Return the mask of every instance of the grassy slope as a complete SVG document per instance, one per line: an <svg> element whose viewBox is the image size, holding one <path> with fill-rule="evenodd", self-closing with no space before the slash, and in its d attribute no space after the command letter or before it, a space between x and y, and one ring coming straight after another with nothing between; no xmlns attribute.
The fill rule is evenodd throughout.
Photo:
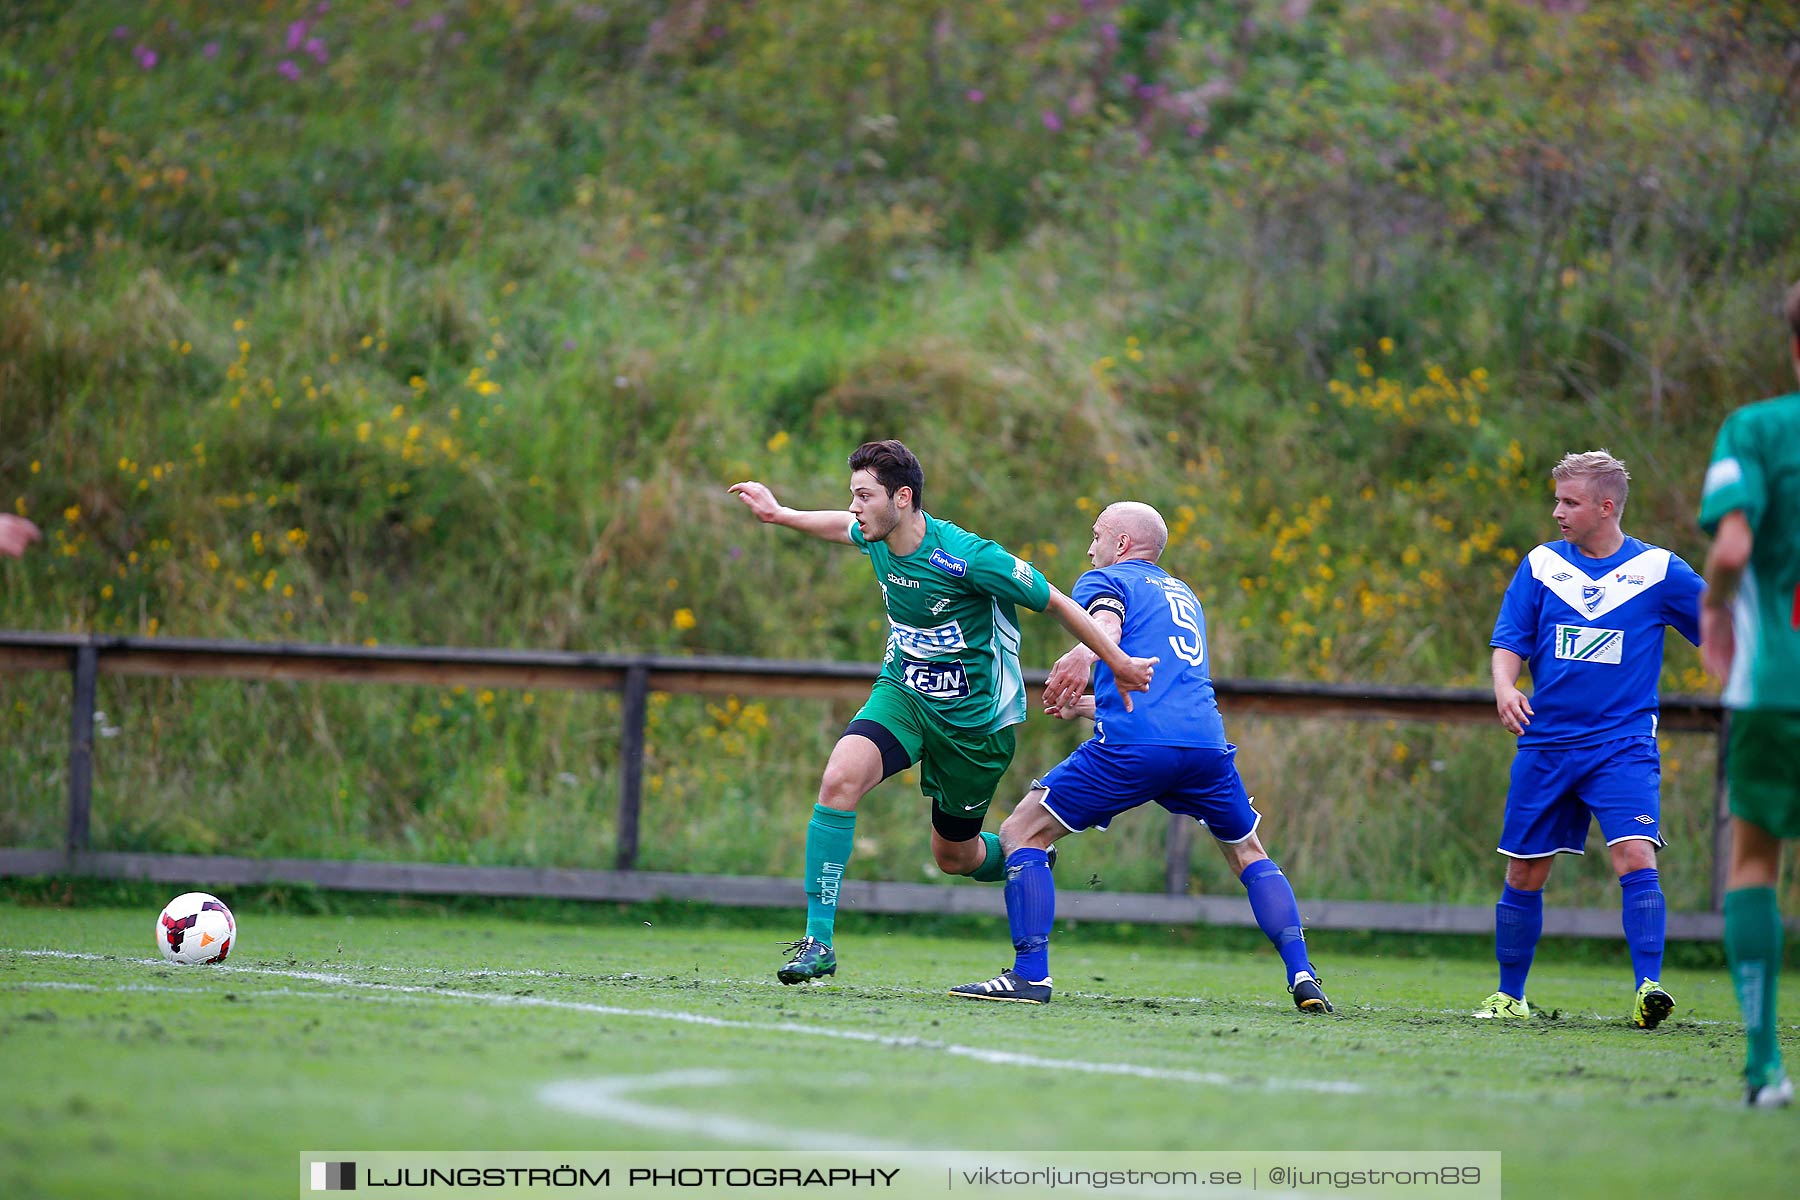
<svg viewBox="0 0 1800 1200"><path fill-rule="evenodd" d="M1565 448L1609 444L1637 470L1629 528L1696 556L1691 510L1712 426L1731 403L1787 386L1767 309L1794 250L1790 204L1758 181L1793 177L1800 147L1780 99L1785 9L1639 3L1573 13L1530 5L1354 3L1308 13L1186 4L969 6L945 23L939 4L774 3L673 20L658 6L475 3L407 6L23 6L0 25L0 250L0 498L46 526L43 553L0 569L0 624L185 635L875 657L883 637L862 559L751 526L721 488L755 474L801 505L839 504L848 446L899 432L926 458L933 511L991 534L1070 585L1095 505L1127 493L1157 502L1173 519L1169 564L1201 590L1217 674L1478 683L1496 594L1521 551L1546 535L1544 471ZM606 699L109 681L98 846L596 865L609 858L616 710ZM1503 746L1405 726L1322 738L1311 730L1267 738L1257 757L1287 804L1328 797L1367 810L1292 838L1321 849L1304 867L1329 895L1483 893ZM845 715L819 706L673 702L656 713L649 781L670 866L703 862L744 814L804 805L818 753ZM0 842L55 843L66 686L56 677L13 677L0 704ZM1703 820L1707 754L1677 746L1670 787L1687 827ZM917 847L888 835L858 869L916 879ZM1675 646L1665 685L1704 689L1692 650ZM1026 661L1046 665L1061 639L1030 622ZM792 849L773 837L744 847L745 859L791 865ZM1141 854L1123 853L1104 874L1154 880ZM1704 868L1672 893L1702 903ZM1002 797L1055 757L1041 751Z"/></svg>
<svg viewBox="0 0 1800 1200"><path fill-rule="evenodd" d="M144 911L0 908L0 1032L12 1082L0 1103L9 1193L224 1195L285 1190L297 1151L312 1148L714 1148L704 1136L596 1122L545 1109L534 1096L546 1082L705 1067L734 1076L703 1094L645 1093L645 1104L924 1148L1501 1149L1509 1195L1705 1194L1773 1186L1796 1166L1794 1139L1772 1135L1788 1114L1744 1114L1731 1081L1741 1053L1728 983L1719 971L1671 971L1678 1016L1652 1036L1626 1029L1621 969L1550 961L1533 976L1533 999L1560 1016L1518 1028L1473 1023L1463 1011L1492 986L1487 964L1352 955L1314 946L1341 1012L1331 1020L1298 1018L1276 985L1272 954L1094 944L1072 935L1054 953L1060 994L1049 1009L951 1004L938 989L991 972L1003 941L942 940L872 927L843 940L844 972L831 986L786 990L772 983L773 933L648 923L625 913L575 928L479 917L301 917L242 912L244 942L226 971L180 970L137 961L150 940ZM1224 1084L1116 1077L1072 1070L986 1065L936 1049L938 1042L1017 1051L1046 1059L1129 1064L1226 1076ZM813 1035L808 1028L927 1039L903 1049ZM643 1014L692 1013L737 1024L708 1029ZM1334 1096L1292 1087L1322 1080L1355 1084L1359 1094ZM102 957L76 960L21 954L35 947ZM1792 987L1784 997L1784 1026L1800 1017Z"/></svg>

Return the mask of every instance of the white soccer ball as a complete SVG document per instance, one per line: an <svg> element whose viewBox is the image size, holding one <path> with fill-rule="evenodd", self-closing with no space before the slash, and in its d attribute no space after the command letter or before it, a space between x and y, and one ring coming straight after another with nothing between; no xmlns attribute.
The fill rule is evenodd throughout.
<svg viewBox="0 0 1800 1200"><path fill-rule="evenodd" d="M156 944L164 959L181 964L216 964L224 961L236 940L235 919L226 904L205 892L189 892L176 897L167 904L159 915L155 930Z"/></svg>

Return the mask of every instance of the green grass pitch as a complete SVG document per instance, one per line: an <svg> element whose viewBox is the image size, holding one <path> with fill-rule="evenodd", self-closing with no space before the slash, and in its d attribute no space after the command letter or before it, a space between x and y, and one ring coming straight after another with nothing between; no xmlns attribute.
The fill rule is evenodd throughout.
<svg viewBox="0 0 1800 1200"><path fill-rule="evenodd" d="M1800 1110L1748 1113L1739 1104L1740 1029L1723 970L1671 970L1665 978L1680 1005L1670 1023L1652 1034L1626 1027L1629 988L1623 967L1549 960L1533 972L1532 1001L1560 1015L1518 1026L1473 1021L1465 1014L1494 984L1483 961L1335 953L1328 933L1313 940L1338 1015L1305 1019L1291 1008L1272 952L1070 940L1052 950L1057 999L1045 1008L948 1000L944 987L986 977L1010 960L1001 925L990 940L930 936L870 921L837 939L843 969L826 985L783 989L772 978L792 916L770 914L764 930L721 929L596 906L590 924L551 924L496 915L287 915L241 908L241 943L224 968L173 967L151 959L153 911L0 905L0 1195L22 1197L291 1195L298 1152L311 1149L545 1150L799 1148L870 1142L923 1149L1500 1150L1507 1196L1778 1194L1800 1166ZM1792 1035L1800 985L1783 990L1782 1029ZM678 1085L670 1072L711 1071L704 1086Z"/></svg>

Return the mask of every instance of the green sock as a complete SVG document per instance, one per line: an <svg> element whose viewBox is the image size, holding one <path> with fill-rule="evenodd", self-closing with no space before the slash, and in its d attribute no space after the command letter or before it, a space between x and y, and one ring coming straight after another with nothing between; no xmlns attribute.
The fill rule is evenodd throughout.
<svg viewBox="0 0 1800 1200"><path fill-rule="evenodd" d="M1780 1076L1782 1065L1776 1034L1776 1002L1782 955L1783 929L1773 887L1752 887L1728 891L1724 898L1725 934L1724 941L1734 987L1742 1010L1747 1038L1746 1079L1754 1086L1761 1086Z"/></svg>
<svg viewBox="0 0 1800 1200"><path fill-rule="evenodd" d="M816 804L807 830L805 886L808 898L806 935L829 945L832 941L840 885L853 849L853 834L856 816L855 811L842 811Z"/></svg>
<svg viewBox="0 0 1800 1200"><path fill-rule="evenodd" d="M997 833L984 832L979 834L984 846L985 857L981 864L967 875L974 880L985 882L1004 882L1006 878L1006 864Z"/></svg>

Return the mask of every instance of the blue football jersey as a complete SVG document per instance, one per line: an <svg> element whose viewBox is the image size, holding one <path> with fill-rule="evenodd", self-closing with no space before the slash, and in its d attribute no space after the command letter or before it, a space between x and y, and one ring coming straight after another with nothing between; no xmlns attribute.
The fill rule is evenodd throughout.
<svg viewBox="0 0 1800 1200"><path fill-rule="evenodd" d="M1114 684L1113 672L1102 662L1096 667L1096 739L1111 744L1142 744L1221 748L1227 745L1207 665L1204 612L1190 587L1152 562L1130 559L1084 573L1077 581L1071 597L1091 614L1108 610L1122 620L1121 648L1133 657L1159 658L1149 691L1133 693L1133 711L1127 712Z"/></svg>
<svg viewBox="0 0 1800 1200"><path fill-rule="evenodd" d="M1659 711L1658 693L1667 625L1698 646L1701 577L1674 553L1627 536L1618 552L1604 559L1591 559L1563 540L1540 545L1526 556L1505 593L1490 645L1514 652L1526 660L1532 678L1531 721L1517 741L1520 747L1552 748L1591 745L1624 737L1655 734Z"/></svg>

